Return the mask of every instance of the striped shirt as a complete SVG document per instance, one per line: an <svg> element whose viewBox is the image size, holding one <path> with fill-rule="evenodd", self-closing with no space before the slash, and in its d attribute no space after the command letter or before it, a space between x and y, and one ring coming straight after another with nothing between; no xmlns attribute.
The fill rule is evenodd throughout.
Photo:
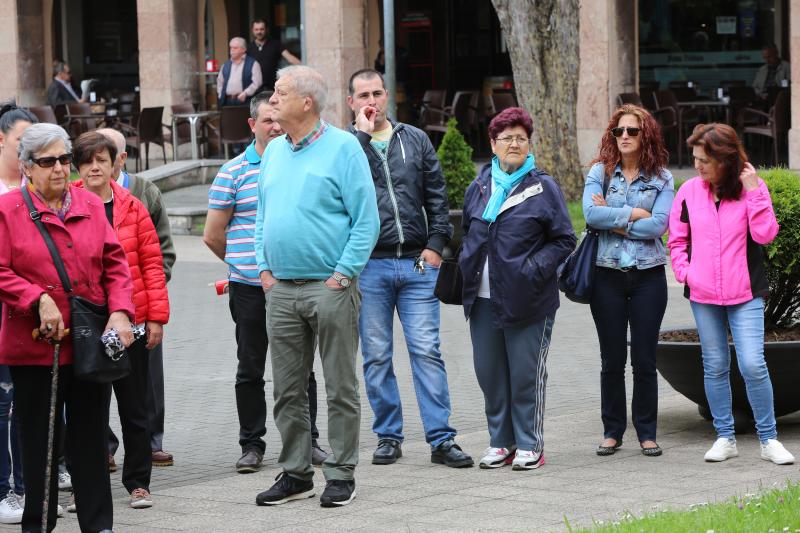
<svg viewBox="0 0 800 533"><path fill-rule="evenodd" d="M216 175L208 193L209 201L209 209L225 209L233 207L233 213L226 229L226 248L225 261L229 267L229 280L259 286L260 282L254 247L254 232L258 198L258 181L261 159L255 149L255 140L251 145L241 154L224 164Z"/></svg>

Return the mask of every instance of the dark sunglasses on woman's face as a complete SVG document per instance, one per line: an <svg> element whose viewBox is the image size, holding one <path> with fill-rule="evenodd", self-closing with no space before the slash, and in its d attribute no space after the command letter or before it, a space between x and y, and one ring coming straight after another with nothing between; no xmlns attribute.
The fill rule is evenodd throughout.
<svg viewBox="0 0 800 533"><path fill-rule="evenodd" d="M631 127L615 127L610 130L614 137L621 137L626 130L630 137L635 137L639 135L641 128Z"/></svg>
<svg viewBox="0 0 800 533"><path fill-rule="evenodd" d="M56 162L59 162L62 166L66 166L71 164L73 156L70 152L57 157L46 157L35 159L31 157L31 161L42 168L50 168L55 166Z"/></svg>

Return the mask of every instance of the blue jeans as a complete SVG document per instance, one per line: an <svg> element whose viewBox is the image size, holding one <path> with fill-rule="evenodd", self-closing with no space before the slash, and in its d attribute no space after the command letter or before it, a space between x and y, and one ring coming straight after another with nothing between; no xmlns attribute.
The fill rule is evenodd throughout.
<svg viewBox="0 0 800 533"><path fill-rule="evenodd" d="M441 357L439 333L440 319L440 303L433 294L439 270L427 264L422 272L415 271L413 258L390 259L370 259L359 278L359 287L363 296L359 324L366 390L374 414L373 431L380 437L403 441L402 409L397 382L393 367L393 322L395 307L401 322L410 358L414 386L427 442L434 447L454 437L456 432L449 424L451 405L445 365Z"/></svg>
<svg viewBox="0 0 800 533"><path fill-rule="evenodd" d="M727 324L731 330L739 367L745 382L747 394L754 416L759 439L764 442L777 436L773 399L773 389L764 356L764 302L760 296L742 304L723 306L690 302L698 329L702 350L705 392L713 418L713 423L719 437L731 438L735 436L729 375L730 371L730 353L727 337Z"/></svg>
<svg viewBox="0 0 800 533"><path fill-rule="evenodd" d="M19 433L19 422L16 412L11 415L14 396L13 385L8 365L0 365L0 500L11 490L10 479L13 464L13 472L14 492L19 495L24 495L24 485L22 472ZM9 426L10 428L10 454L9 451Z"/></svg>

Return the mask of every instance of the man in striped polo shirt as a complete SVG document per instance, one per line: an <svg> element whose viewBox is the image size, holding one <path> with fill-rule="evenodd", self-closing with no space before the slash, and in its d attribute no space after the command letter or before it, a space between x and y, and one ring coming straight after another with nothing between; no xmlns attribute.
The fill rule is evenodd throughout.
<svg viewBox="0 0 800 533"><path fill-rule="evenodd" d="M239 473L256 472L260 467L265 449L266 419L267 410L264 388L264 374L268 342L265 313L265 297L259 277L254 248L254 232L258 198L257 184L262 155L268 143L283 133L278 123L272 121L268 93L260 93L251 100L249 124L255 139L244 152L226 163L221 167L209 191L209 207L204 233L204 241L214 254L229 265L229 304L232 317L236 325L236 335L238 364L235 389L240 428L239 439L242 455L235 465ZM309 377L308 391L312 430L312 460L315 465L320 465L328 455L317 444L318 432L316 425L316 382L312 371Z"/></svg>

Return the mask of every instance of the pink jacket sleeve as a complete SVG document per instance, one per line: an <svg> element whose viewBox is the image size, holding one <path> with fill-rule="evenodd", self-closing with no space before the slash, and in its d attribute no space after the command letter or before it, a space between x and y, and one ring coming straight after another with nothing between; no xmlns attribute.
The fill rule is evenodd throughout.
<svg viewBox="0 0 800 533"><path fill-rule="evenodd" d="M107 295L107 304L110 313L121 311L127 313L132 321L135 316L135 310L132 298L133 286L130 271L126 257L122 247L118 240L115 232L111 225L106 222L103 212L100 219L105 230L102 263L103 261L102 283Z"/></svg>
<svg viewBox="0 0 800 533"><path fill-rule="evenodd" d="M688 248L691 243L690 227L688 222L681 221L681 217L685 196L685 192L686 188L680 188L677 193L670 212L669 225L668 247L670 252L672 267L676 280L680 283L685 283L689 265L689 261Z"/></svg>
<svg viewBox="0 0 800 533"><path fill-rule="evenodd" d="M11 267L11 239L6 236L13 235L5 213L0 213L0 234L7 237L0 240L0 301L19 311L28 311L45 291L42 287L31 283L14 272Z"/></svg>
<svg viewBox="0 0 800 533"><path fill-rule="evenodd" d="M751 236L756 243L763 245L769 244L775 237L779 231L779 227L774 212L769 191L765 183L759 178L759 184L758 188L746 192L745 195L747 210L748 224Z"/></svg>

